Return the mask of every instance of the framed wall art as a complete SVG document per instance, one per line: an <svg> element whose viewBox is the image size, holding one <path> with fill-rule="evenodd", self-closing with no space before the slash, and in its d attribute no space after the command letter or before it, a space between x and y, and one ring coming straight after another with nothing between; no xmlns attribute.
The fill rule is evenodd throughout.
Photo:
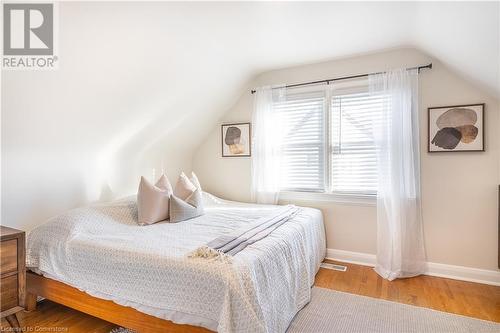
<svg viewBox="0 0 500 333"><path fill-rule="evenodd" d="M221 125L222 145L222 157L246 157L251 156L251 123L235 123L233 124L225 124Z"/></svg>
<svg viewBox="0 0 500 333"><path fill-rule="evenodd" d="M485 103L480 104L458 105L454 106L436 107L428 108L428 152L469 152L484 151L484 111Z"/></svg>

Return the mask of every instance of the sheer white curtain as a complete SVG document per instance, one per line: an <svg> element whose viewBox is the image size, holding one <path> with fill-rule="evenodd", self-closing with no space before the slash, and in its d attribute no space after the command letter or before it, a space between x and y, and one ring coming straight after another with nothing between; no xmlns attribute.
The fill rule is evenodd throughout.
<svg viewBox="0 0 500 333"><path fill-rule="evenodd" d="M389 280L419 275L425 271L425 252L423 238L423 227L421 211L420 184L420 165L418 99L418 70L399 69L369 76L370 93L384 96L381 121L376 123L374 133L377 151L378 177L377 206L377 262L375 270L381 276Z"/></svg>
<svg viewBox="0 0 500 333"><path fill-rule="evenodd" d="M275 87L269 87L258 88L254 95L254 107L252 119L252 155L251 160L252 178L251 191L253 200L258 203L269 204L275 204L278 202L280 186L280 171L282 134L281 123L274 103L285 99L285 89L283 86Z"/></svg>

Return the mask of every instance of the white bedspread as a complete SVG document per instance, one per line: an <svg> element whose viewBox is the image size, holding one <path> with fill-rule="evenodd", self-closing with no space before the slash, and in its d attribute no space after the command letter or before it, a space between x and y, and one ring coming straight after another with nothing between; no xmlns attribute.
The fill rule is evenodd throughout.
<svg viewBox="0 0 500 333"><path fill-rule="evenodd" d="M181 324L191 324L222 332L285 332L294 315L309 302L315 275L325 254L325 237L322 215L318 209L304 208L292 219L279 227L265 238L249 246L234 256L230 263L199 258L188 258L188 253L222 235L231 233L260 217L273 213L277 206L245 204L221 200L205 193L206 215L179 223L160 223L149 226L138 226L135 198L72 210L53 219L29 233L27 241L27 265L44 275L66 283L97 297L111 300L149 314Z"/></svg>

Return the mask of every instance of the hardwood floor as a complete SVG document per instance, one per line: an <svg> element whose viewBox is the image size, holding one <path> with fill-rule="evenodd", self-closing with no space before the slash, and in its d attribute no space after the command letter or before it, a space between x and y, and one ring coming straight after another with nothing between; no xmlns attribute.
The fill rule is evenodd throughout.
<svg viewBox="0 0 500 333"><path fill-rule="evenodd" d="M458 314L496 322L500 322L500 287L456 280L427 276L421 276L413 278L401 279L390 282L377 275L371 267L347 264L342 264L349 267L345 273L321 269L316 276L315 286L356 294L424 307L431 308L436 310Z"/></svg>
<svg viewBox="0 0 500 333"><path fill-rule="evenodd" d="M320 269L316 277L315 285L319 287L394 301L487 320L500 322L500 287L427 276L398 280L390 282L381 278L369 267L357 265L339 263L348 266L347 272L342 272L324 269ZM37 332L107 333L116 326L112 324L57 304L49 301L44 301L38 304L37 311L20 313L18 317L22 326L31 327ZM1 324L2 332L9 326L3 318Z"/></svg>

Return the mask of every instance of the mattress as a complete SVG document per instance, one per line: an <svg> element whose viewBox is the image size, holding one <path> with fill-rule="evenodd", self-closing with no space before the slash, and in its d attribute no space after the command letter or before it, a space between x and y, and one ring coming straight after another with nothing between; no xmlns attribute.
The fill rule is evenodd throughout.
<svg viewBox="0 0 500 333"><path fill-rule="evenodd" d="M188 257L194 250L221 236L242 228L259 218L272 214L279 207L271 205L257 205L226 201L204 192L205 215L178 223L159 223L148 226L137 226L137 209L135 196L110 203L93 205L73 210L52 219L30 232L27 238L27 266L34 271L77 288L91 295L137 309L142 312L180 324L190 324L221 332L284 332L297 312L309 302L315 275L325 255L326 247L322 213L316 209L302 207L297 215L276 229L267 237L247 247L233 257L231 262Z"/></svg>

